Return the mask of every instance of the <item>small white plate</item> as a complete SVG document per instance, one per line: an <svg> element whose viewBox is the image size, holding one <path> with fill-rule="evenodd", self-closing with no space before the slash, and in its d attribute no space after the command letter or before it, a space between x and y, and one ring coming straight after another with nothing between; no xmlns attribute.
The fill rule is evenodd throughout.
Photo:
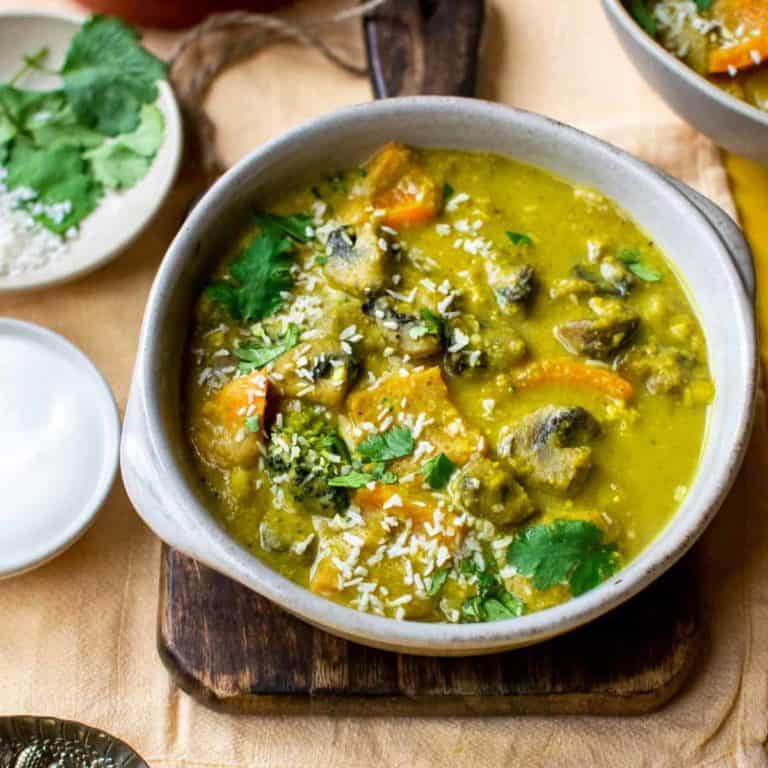
<svg viewBox="0 0 768 768"><path fill-rule="evenodd" d="M132 188L123 192L107 192L94 212L82 221L78 236L69 242L66 252L44 267L12 276L0 276L0 292L36 289L73 279L101 266L116 256L130 244L148 224L165 199L176 176L182 149L182 130L178 107L172 90L166 81L159 84L159 97L157 103L165 118L165 133L163 142L146 176ZM0 82L7 82L18 70L25 54L32 54L45 45L50 49L47 65L58 69L63 62L69 43L86 17L59 14L20 11L0 13ZM19 82L20 87L35 89L50 89L58 86L58 78L32 71Z"/></svg>
<svg viewBox="0 0 768 768"><path fill-rule="evenodd" d="M108 384L90 360L77 348L61 336L40 326L8 318L0 318L0 507L0 579L38 567L66 549L88 528L112 488L118 464L120 425L118 410Z"/></svg>

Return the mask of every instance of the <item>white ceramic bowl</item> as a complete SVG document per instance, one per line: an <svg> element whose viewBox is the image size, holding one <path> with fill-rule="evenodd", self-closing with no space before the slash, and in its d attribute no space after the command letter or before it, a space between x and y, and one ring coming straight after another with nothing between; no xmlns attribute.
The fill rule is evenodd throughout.
<svg viewBox="0 0 768 768"><path fill-rule="evenodd" d="M121 462L126 488L139 513L163 540L262 594L294 614L334 634L382 648L432 655L465 655L507 649L539 641L587 622L632 596L673 564L692 544L715 515L741 463L751 424L756 374L755 334L749 289L753 282L748 250L737 228L722 212L616 148L547 118L480 101L446 97L417 97L381 101L344 109L310 122L255 150L224 175L195 207L172 244L158 272L145 313L123 435ZM491 151L537 166L574 182L595 187L619 203L652 236L688 284L707 339L711 369L717 388L699 471L680 510L654 542L629 565L599 587L558 607L496 623L455 625L400 622L354 611L314 595L270 569L229 537L208 512L205 495L192 468L180 421L182 358L193 302L221 248L258 201L309 175L353 166L391 139L419 146ZM743 277L732 259L738 257Z"/></svg>
<svg viewBox="0 0 768 768"><path fill-rule="evenodd" d="M80 277L107 263L126 249L150 223L171 190L179 165L183 145L181 119L173 91L168 83L164 81L158 84L159 95L156 103L165 118L165 129L163 141L146 176L130 189L118 192L107 191L95 210L83 220L77 237L69 242L66 252L40 268L12 275L0 275L0 292L17 292L47 287ZM71 40L87 17L79 15L20 10L0 13L0 83L9 80L18 69L23 57L45 46L50 49L47 65L57 69L62 64ZM60 86L59 77L31 71L17 85L34 90L49 90Z"/></svg>
<svg viewBox="0 0 768 768"><path fill-rule="evenodd" d="M706 80L658 43L635 21L620 0L601 0L604 10L625 52L643 77L677 114L719 145L732 152L763 162L768 162L768 113L734 97Z"/></svg>

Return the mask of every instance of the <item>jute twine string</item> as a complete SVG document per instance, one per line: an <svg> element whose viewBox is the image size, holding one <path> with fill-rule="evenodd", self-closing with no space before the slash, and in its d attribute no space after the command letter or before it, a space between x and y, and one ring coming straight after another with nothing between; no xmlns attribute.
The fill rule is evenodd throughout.
<svg viewBox="0 0 768 768"><path fill-rule="evenodd" d="M365 64L351 60L328 45L316 30L321 27L341 23L367 14L385 4L389 0L370 0L364 3L343 10L329 16L295 22L268 15L238 11L212 15L181 37L170 56L170 78L201 164L206 172L215 172L224 168L215 148L215 126L205 112L203 102L208 87L220 73L234 64L252 55L260 49L279 40L290 40L317 50L329 61L344 70L361 75L368 71Z"/></svg>

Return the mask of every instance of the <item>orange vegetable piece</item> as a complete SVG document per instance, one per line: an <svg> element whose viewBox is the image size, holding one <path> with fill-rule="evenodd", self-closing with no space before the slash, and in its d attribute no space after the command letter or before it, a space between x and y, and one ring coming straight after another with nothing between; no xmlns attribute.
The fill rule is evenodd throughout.
<svg viewBox="0 0 768 768"><path fill-rule="evenodd" d="M735 30L741 26L744 30L743 40L732 46L718 48L711 51L709 57L709 72L713 74L728 72L731 67L740 70L756 66L763 60L768 60L768 3L756 0L717 0L712 9L712 17L721 21L727 29ZM753 30L759 30L759 35L752 35ZM756 61L753 52L757 54Z"/></svg>
<svg viewBox="0 0 768 768"><path fill-rule="evenodd" d="M407 227L429 222L437 216L442 203L442 193L434 179L427 174L412 151L400 144L388 144L370 161L367 177L374 207L385 211L382 223L394 227Z"/></svg>
<svg viewBox="0 0 768 768"><path fill-rule="evenodd" d="M414 484L406 484L392 485L376 484L373 489L361 488L356 491L352 501L364 512L374 513L383 511L387 514L403 519L410 518L415 526L423 528L427 523L433 524L436 505L433 497ZM458 522L457 516L451 512L445 512L442 522L443 531L439 536L446 545L459 546L464 534L464 522ZM397 496L400 503L384 508L385 503ZM452 534L447 531L453 529Z"/></svg>
<svg viewBox="0 0 768 768"><path fill-rule="evenodd" d="M442 452L457 465L465 464L474 453L485 453L487 448L480 432L468 425L450 399L449 392L438 366L412 372L405 376L394 374L382 379L376 388L359 390L351 394L347 399L348 415L354 424L369 422L376 423L382 406L390 405L390 413L395 419L402 411L417 419L421 413L426 423L417 439L432 443L436 452ZM414 462L411 456L396 460L392 467L396 472L404 473L419 466L421 462Z"/></svg>
<svg viewBox="0 0 768 768"><path fill-rule="evenodd" d="M213 408L219 422L231 432L236 432L244 426L247 412L251 416L258 416L260 429L263 434L264 418L267 402L267 394L269 383L267 377L262 373L256 371L249 374L237 377L226 384L215 396L213 400Z"/></svg>
<svg viewBox="0 0 768 768"><path fill-rule="evenodd" d="M532 364L518 376L515 382L516 387L523 388L548 383L560 383L585 386L610 397L627 401L633 396L633 388L631 383L612 371L601 367L587 365L577 361L563 358L544 360Z"/></svg>

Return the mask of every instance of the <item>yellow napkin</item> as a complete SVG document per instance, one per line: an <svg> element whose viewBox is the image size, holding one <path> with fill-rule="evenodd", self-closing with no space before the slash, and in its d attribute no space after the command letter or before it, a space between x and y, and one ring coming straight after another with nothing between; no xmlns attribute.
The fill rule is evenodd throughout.
<svg viewBox="0 0 768 768"><path fill-rule="evenodd" d="M0 585L0 713L38 713L82 720L110 731L131 743L155 766L256 768L262 766L516 766L757 766L765 761L768 655L768 496L765 485L768 442L761 408L749 457L735 490L699 545L704 618L710 637L707 652L685 690L657 714L631 718L564 717L367 719L318 717L241 717L213 714L173 687L155 651L159 543L134 513L119 482L93 528L69 552L39 570ZM489 9L481 95L552 115L599 133L684 179L729 210L733 210L724 170L712 145L678 122L641 81L614 42L596 0L498 0ZM110 381L119 403L124 407L144 300L158 263L197 188L194 180L182 180L149 230L112 265L72 285L0 301L0 313L39 322L63 333L91 356ZM310 116L371 97L366 81L333 70L317 53L279 44L223 76L212 89L207 104L217 124L221 155L232 163L255 144ZM766 230L767 176L733 160L749 222ZM167 52L175 36L152 32L147 40L156 51ZM74 8L71 2L25 0L24 7ZM356 22L344 38L359 49ZM18 0L0 0L0 11L19 5ZM330 9L329 3L313 2L312 13ZM761 252L761 271L768 260Z"/></svg>

